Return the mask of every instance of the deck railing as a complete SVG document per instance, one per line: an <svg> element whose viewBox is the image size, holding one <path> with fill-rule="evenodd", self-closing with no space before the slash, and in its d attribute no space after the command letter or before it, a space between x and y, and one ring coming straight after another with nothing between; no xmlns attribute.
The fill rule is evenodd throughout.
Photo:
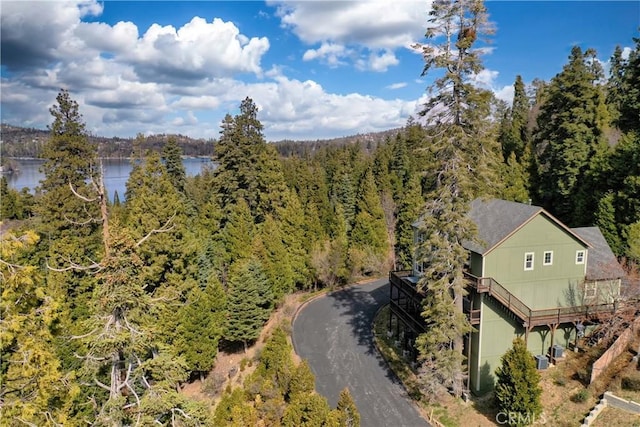
<svg viewBox="0 0 640 427"><path fill-rule="evenodd" d="M577 321L593 316L606 313L610 313L616 310L617 306L615 303L598 304L547 309L533 310L512 294L505 288L492 278L484 277L477 277L465 272L465 276L468 281L469 285L479 293L487 293L499 302L521 320L525 326L531 327L540 325L555 324Z"/></svg>

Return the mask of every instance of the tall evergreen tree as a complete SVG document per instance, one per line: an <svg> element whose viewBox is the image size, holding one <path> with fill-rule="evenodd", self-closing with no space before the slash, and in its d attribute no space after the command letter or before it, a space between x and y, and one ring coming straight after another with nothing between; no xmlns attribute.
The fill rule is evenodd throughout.
<svg viewBox="0 0 640 427"><path fill-rule="evenodd" d="M619 117L617 121L618 127L624 132L638 131L640 128L640 38L632 38L635 43L635 47L631 52L627 61L623 66L622 86L621 91L622 95L619 108Z"/></svg>
<svg viewBox="0 0 640 427"><path fill-rule="evenodd" d="M548 88L548 93L537 120L538 126L534 138L535 145L538 156L538 181L534 185L536 201L565 223L574 226L588 225L593 222L592 210L584 209L576 209L576 205L581 206L595 206L600 189L593 187L582 193L583 200L577 196L589 172L594 159L608 149L604 133L608 120L608 114L605 106L602 88L598 85L599 71L595 67L595 52L588 49L585 53L577 46L572 49L568 64L552 80Z"/></svg>
<svg viewBox="0 0 640 427"><path fill-rule="evenodd" d="M528 178L527 172L524 166L518 162L515 152L511 152L506 162L502 166L502 182L505 184L501 191L500 195L502 199L524 203L528 202L529 194L527 190Z"/></svg>
<svg viewBox="0 0 640 427"><path fill-rule="evenodd" d="M273 305L273 297L268 279L260 262L254 259L242 259L233 264L230 269L228 282L229 286L227 304L227 320L225 338L230 341L243 343L246 352L248 343L258 338L261 328L269 318Z"/></svg>
<svg viewBox="0 0 640 427"><path fill-rule="evenodd" d="M416 257L425 267L424 274L418 285L420 290L425 292L423 315L430 327L416 342L423 365L422 375L424 386L434 392L434 387L451 386L455 395L460 396L463 390L464 373L462 348L463 336L472 330L463 312L462 302L465 291L463 271L468 255L461 242L474 239L474 226L467 216L470 201L489 188L493 172L497 169L495 142L487 125L490 109L491 94L472 85L470 77L482 69L478 49L473 46L478 37L488 31L486 11L482 1L474 0L455 1L442 0L433 2L426 37L442 43L420 45L426 63L423 74L434 68L445 69L444 76L437 78L430 89L432 96L422 113L430 125L427 136L431 154L439 166L434 170L424 171L433 175L431 188L422 217L420 231L424 242L416 248Z"/></svg>
<svg viewBox="0 0 640 427"><path fill-rule="evenodd" d="M108 246L101 245L101 231L103 238L108 233L105 195L97 159L96 147L89 142L78 103L72 99L68 91L61 89L56 98L56 103L49 109L54 121L49 127L50 136L43 149L44 162L41 169L45 176L39 186L40 197L34 208L38 220L36 231L43 236L38 245L49 269L45 277L48 288L65 294L64 302L65 306L59 319L60 333L56 333L57 348L65 370L78 366L78 359L73 356L79 344L77 340L70 342L62 336L79 332L78 327L89 314L89 302L95 278L69 266L90 264L101 258Z"/></svg>
<svg viewBox="0 0 640 427"><path fill-rule="evenodd" d="M172 136L168 138L167 143L163 146L162 156L170 181L178 192L183 193L186 179L186 172L181 158L182 152L180 148L177 144L176 138Z"/></svg>
<svg viewBox="0 0 640 427"><path fill-rule="evenodd" d="M226 318L226 295L220 283L213 276L204 290L196 286L192 288L185 303L178 314L179 322L176 326L176 338L173 344L176 354L183 357L190 371L202 376L210 371L214 364L218 349L219 340L223 337Z"/></svg>
<svg viewBox="0 0 640 427"><path fill-rule="evenodd" d="M39 237L31 230L21 236L17 236L7 231L0 238L0 276L2 280L2 293L0 299L0 393L3 402L2 417L5 425L16 425L20 423L32 425L58 425L68 421L65 405L78 394L78 384L65 380L61 364L55 352L53 336L54 325L59 319L60 300L65 296L55 294L53 289L47 288L41 274L36 267L20 264L25 252L32 249Z"/></svg>
<svg viewBox="0 0 640 427"><path fill-rule="evenodd" d="M277 207L283 205L282 196L286 189L286 185L280 163L277 161L275 148L267 145L262 132L263 127L257 117L258 109L253 100L247 98L240 104L240 114L234 117L227 115L223 121L221 135L216 147L216 160L219 166L214 172L213 189L218 198L219 205L225 208L232 206L241 198L247 203L256 223L262 222L267 214L272 214Z"/></svg>
<svg viewBox="0 0 640 427"><path fill-rule="evenodd" d="M511 153L515 153L516 159L521 162L529 138L527 126L529 113L529 101L525 90L525 86L520 75L517 75L514 85L514 94L512 106L507 115L507 125L505 130L501 136L502 149L505 163L509 158Z"/></svg>

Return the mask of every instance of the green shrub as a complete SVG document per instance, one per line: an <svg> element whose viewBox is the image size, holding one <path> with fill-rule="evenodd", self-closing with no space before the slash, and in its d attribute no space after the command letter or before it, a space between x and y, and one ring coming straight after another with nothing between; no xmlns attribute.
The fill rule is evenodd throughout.
<svg viewBox="0 0 640 427"><path fill-rule="evenodd" d="M563 372L560 372L562 371L556 369L553 373L552 376L555 385L561 386L565 386L567 382L567 379Z"/></svg>
<svg viewBox="0 0 640 427"><path fill-rule="evenodd" d="M571 397L571 400L576 403L581 403L585 402L589 399L590 395L587 389L582 389Z"/></svg>
<svg viewBox="0 0 640 427"><path fill-rule="evenodd" d="M240 371L243 372L247 366L251 366L251 363L249 359L245 358L243 358L240 362Z"/></svg>
<svg viewBox="0 0 640 427"><path fill-rule="evenodd" d="M540 401L542 390L539 384L540 376L536 368L534 359L529 352L523 339L518 338L513 341L513 347L506 352L501 358L501 364L496 371L496 384L494 395L496 405L500 411L523 414L530 416L538 416L542 411L542 406Z"/></svg>

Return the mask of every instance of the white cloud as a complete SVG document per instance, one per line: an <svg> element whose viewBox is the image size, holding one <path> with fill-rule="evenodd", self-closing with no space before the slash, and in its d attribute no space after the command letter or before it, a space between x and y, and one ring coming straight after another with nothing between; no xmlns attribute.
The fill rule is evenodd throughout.
<svg viewBox="0 0 640 427"><path fill-rule="evenodd" d="M512 85L508 85L493 91L497 99L499 99L509 104L513 103L514 90L514 86Z"/></svg>
<svg viewBox="0 0 640 427"><path fill-rule="evenodd" d="M321 59L326 61L330 66L343 65L343 59L351 58L358 69L380 72L386 71L391 66L397 65L398 61L393 52L396 48L408 48L423 36L431 1L421 2L404 0L393 2L377 0L369 1L338 1L334 2L274 0L268 3L276 6L283 27L289 29L304 42L310 45L320 44L320 48L307 50L304 55L304 60Z"/></svg>
<svg viewBox="0 0 640 427"><path fill-rule="evenodd" d="M139 40L131 54L124 56L133 63L139 75L148 79L168 78L199 79L210 77L219 77L231 75L238 72L250 72L258 75L262 73L260 61L269 48L269 40L265 37L249 39L241 34L235 24L216 18L210 23L200 17L194 17L191 21L177 30L173 27L153 24Z"/></svg>
<svg viewBox="0 0 640 427"><path fill-rule="evenodd" d="M395 90L403 88L407 86L407 83L405 82L397 82L399 83L394 83L387 86L385 87L388 89Z"/></svg>
<svg viewBox="0 0 640 427"><path fill-rule="evenodd" d="M319 59L324 60L329 66L334 67L345 64L341 59L346 57L352 53L343 46L343 45L331 43L324 43L317 49L308 49L303 55L303 61L309 61Z"/></svg>
<svg viewBox="0 0 640 427"><path fill-rule="evenodd" d="M79 104L88 130L94 134L106 136L133 136L137 133L162 133L177 132L195 137L217 137L220 123L226 112L234 113L242 99L250 95L260 107L259 117L265 126L265 135L271 140L286 138L312 139L388 129L404 125L408 116L414 114L420 102L397 99L389 100L357 93L331 94L316 81L290 78L284 74L289 67L271 63L263 70L262 61L271 44L266 37L246 37L235 24L216 18L210 21L197 17L181 25L171 26L152 25L142 34L134 22L102 23L81 21L86 14L100 15L103 6L93 1L79 3L42 2L35 8L31 2L2 3L2 62L9 72L0 81L2 122L43 128L52 121L48 112L60 87L68 89ZM405 27L411 17L401 19L408 10L402 2L396 14L389 5L370 3L372 10L391 15L390 24L371 21L365 32L365 22L376 15L361 5L344 5L349 2L333 2L322 7L351 10L351 18L337 24L344 33L339 37L329 37L306 51L304 60L318 60L332 66L352 60L366 70L382 71L399 63L393 49L410 40ZM394 39L392 28L394 22L403 29ZM238 74L249 74L251 83L239 80ZM346 23L350 19L360 27L350 29ZM422 23L425 16L424 5L420 5ZM302 6L306 14L313 5Z"/></svg>
<svg viewBox="0 0 640 427"><path fill-rule="evenodd" d="M288 1L270 1L269 3L276 6L283 25L291 29L300 39L309 44L330 41L346 44L357 44L373 49L380 49L406 47L423 35L430 3L422 1L398 1L392 2L380 0L368 1L339 1L333 2L305 1Z"/></svg>
<svg viewBox="0 0 640 427"><path fill-rule="evenodd" d="M486 89L489 89L493 87L494 83L500 73L497 71L486 69L482 69L479 73L472 76L471 78L477 85Z"/></svg>
<svg viewBox="0 0 640 427"><path fill-rule="evenodd" d="M387 50L379 54L372 53L369 57L368 68L373 71L380 72L387 71L388 67L398 65L399 62L395 55L391 51Z"/></svg>

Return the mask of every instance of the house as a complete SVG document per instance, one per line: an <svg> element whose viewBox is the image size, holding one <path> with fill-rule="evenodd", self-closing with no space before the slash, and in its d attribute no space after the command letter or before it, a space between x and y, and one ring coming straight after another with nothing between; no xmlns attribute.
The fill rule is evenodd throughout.
<svg viewBox="0 0 640 427"><path fill-rule="evenodd" d="M523 337L533 355L559 356L558 348L551 354L553 346L568 347L575 339L578 330L615 310L624 273L598 227L569 228L540 207L496 199L477 199L471 203L468 216L477 226L478 240L462 244L470 252L466 274L468 293L465 298L464 309L475 330L465 338L469 389L477 395L493 389L495 369L499 366L501 356L510 348L515 337ZM390 332L394 327L397 338L414 357L412 346L417 335L425 330L424 321L420 316L422 295L415 289L423 267L416 260L412 271L390 273ZM416 244L421 240L420 221L414 224L414 237Z"/></svg>

